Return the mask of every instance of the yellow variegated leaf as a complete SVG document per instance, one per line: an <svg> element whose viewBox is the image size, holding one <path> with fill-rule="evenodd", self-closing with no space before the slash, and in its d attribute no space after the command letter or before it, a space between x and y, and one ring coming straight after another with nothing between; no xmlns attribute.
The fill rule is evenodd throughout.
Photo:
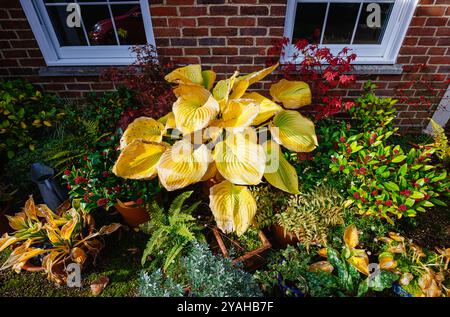
<svg viewBox="0 0 450 317"><path fill-rule="evenodd" d="M165 76L165 80L171 83L181 84L188 85L203 85L204 81L202 74L201 65L196 64L194 65L190 65L176 69L167 75Z"/></svg>
<svg viewBox="0 0 450 317"><path fill-rule="evenodd" d="M290 81L283 79L277 83L271 86L270 90L270 94L276 102L282 102L285 108L290 109L297 109L304 106L311 104L312 98L311 91L308 84L304 82L298 81Z"/></svg>
<svg viewBox="0 0 450 317"><path fill-rule="evenodd" d="M47 224L43 227L46 231L48 239L54 244L62 242L62 239L60 230L56 227L52 227L51 225Z"/></svg>
<svg viewBox="0 0 450 317"><path fill-rule="evenodd" d="M19 212L14 216L10 216L6 215L7 218L11 227L12 228L17 231L28 228L26 221L26 214L23 212Z"/></svg>
<svg viewBox="0 0 450 317"><path fill-rule="evenodd" d="M251 73L243 76L238 77L237 81L236 82L236 86L240 81L244 80L247 80L250 86L251 85L259 81L274 71L279 65L279 63L278 63L271 66L256 72Z"/></svg>
<svg viewBox="0 0 450 317"><path fill-rule="evenodd" d="M220 108L221 112L223 110L227 104L229 99L229 96L233 88L235 82L238 75L238 74L237 70L231 77L227 79L221 80L217 83L213 90L213 94L214 98L218 101Z"/></svg>
<svg viewBox="0 0 450 317"><path fill-rule="evenodd" d="M164 126L164 134L167 130L171 129L175 129L176 127L175 117L173 113L174 112L169 112L169 113L162 117L157 120L159 122L163 124Z"/></svg>
<svg viewBox="0 0 450 317"><path fill-rule="evenodd" d="M211 161L211 156L210 152L204 144L194 150L194 146L188 141L184 139L175 143L172 148L166 151L162 156L157 167L159 179L164 187L169 191L171 191L179 189L200 181L206 172Z"/></svg>
<svg viewBox="0 0 450 317"><path fill-rule="evenodd" d="M148 143L137 140L130 144L123 150L115 164L112 171L116 175L123 178L136 179L144 179L156 176L156 167L159 160L167 148L164 144Z"/></svg>
<svg viewBox="0 0 450 317"><path fill-rule="evenodd" d="M222 114L222 119L219 124L223 128L233 128L238 129L247 127L251 125L254 119L259 113L259 106L250 99L237 99L235 100L230 100L224 110Z"/></svg>
<svg viewBox="0 0 450 317"><path fill-rule="evenodd" d="M71 250L71 254L70 255L72 260L79 264L84 264L85 260L86 262L87 257L86 253L81 248L77 247L76 247Z"/></svg>
<svg viewBox="0 0 450 317"><path fill-rule="evenodd" d="M230 99L238 99L242 97L245 93L247 89L249 86L249 82L246 80L241 80L235 85L234 86L233 90L230 96Z"/></svg>
<svg viewBox="0 0 450 317"><path fill-rule="evenodd" d="M349 249L353 249L359 244L359 240L358 233L356 226L353 224L352 224L345 229L344 234L344 241L346 245Z"/></svg>
<svg viewBox="0 0 450 317"><path fill-rule="evenodd" d="M173 91L177 91L178 99L173 106L173 111L177 129L184 134L188 134L198 130L200 130L207 126L216 117L220 110L218 102L214 98L205 88L197 86L180 86Z"/></svg>
<svg viewBox="0 0 450 317"><path fill-rule="evenodd" d="M219 229L226 233L235 232L239 235L243 234L251 224L256 213L257 208L256 201L246 186L237 186L226 180L210 188L210 207L215 218L215 220Z"/></svg>
<svg viewBox="0 0 450 317"><path fill-rule="evenodd" d="M314 263L309 266L308 271L315 272L320 271L330 273L334 270L334 267L327 261L320 261Z"/></svg>
<svg viewBox="0 0 450 317"><path fill-rule="evenodd" d="M152 118L145 117L141 117L134 120L128 127L124 133L120 141L120 149L122 150L129 144L136 140L142 140L148 142L153 142L160 143L162 140L162 136L164 132L164 125Z"/></svg>
<svg viewBox="0 0 450 317"><path fill-rule="evenodd" d="M251 92L253 93L248 93L243 96L243 99L251 99L255 101L259 106L259 112L257 116L254 120L252 124L255 125L259 125L264 122L273 117L274 115L283 110L283 108L279 105L267 98L256 92Z"/></svg>
<svg viewBox="0 0 450 317"><path fill-rule="evenodd" d="M37 215L37 210L32 196L29 196L31 197L27 200L23 209L26 215L27 219L36 220L38 220Z"/></svg>
<svg viewBox="0 0 450 317"><path fill-rule="evenodd" d="M255 185L259 184L264 173L265 165L265 155L263 147L254 140L254 138L243 132L237 133L229 133L224 141L218 143L215 147L213 153L213 157L218 170L223 177L234 184L245 185Z"/></svg>
<svg viewBox="0 0 450 317"><path fill-rule="evenodd" d="M207 71L202 71L203 83L204 87L208 90L212 90L211 89L213 86L216 78L216 74L214 71L210 70L205 70Z"/></svg>
<svg viewBox="0 0 450 317"><path fill-rule="evenodd" d="M4 250L13 244L19 241L23 240L23 239L13 236L9 236L6 232L0 239L0 252Z"/></svg>
<svg viewBox="0 0 450 317"><path fill-rule="evenodd" d="M279 145L275 142L271 141L267 141L264 145L264 149L266 154L266 166L264 174L265 179L273 186L277 188L292 194L299 194L298 183L298 178L297 173L295 169L285 158L281 150Z"/></svg>
<svg viewBox="0 0 450 317"><path fill-rule="evenodd" d="M368 266L369 264L369 259L367 253L363 250L358 250L355 249L352 251L352 255L347 261L360 272L368 276L370 275Z"/></svg>
<svg viewBox="0 0 450 317"><path fill-rule="evenodd" d="M394 240L395 241L399 242L403 242L405 239L404 237L397 233L393 232L389 232L389 234L390 238Z"/></svg>
<svg viewBox="0 0 450 317"><path fill-rule="evenodd" d="M311 152L317 147L318 143L313 122L296 111L290 110L283 110L275 116L269 127L273 138L276 142L288 149L295 152Z"/></svg>
<svg viewBox="0 0 450 317"><path fill-rule="evenodd" d="M64 240L69 241L71 238L75 228L79 221L78 217L74 218L73 218L68 222L61 228L61 236Z"/></svg>

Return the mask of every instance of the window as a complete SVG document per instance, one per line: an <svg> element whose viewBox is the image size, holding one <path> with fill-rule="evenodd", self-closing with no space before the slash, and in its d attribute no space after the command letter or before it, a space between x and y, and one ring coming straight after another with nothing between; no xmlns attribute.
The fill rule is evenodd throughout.
<svg viewBox="0 0 450 317"><path fill-rule="evenodd" d="M301 38L306 39L311 43L323 45L331 49L335 54L345 47L351 48L357 55L356 64L394 64L418 0L292 0L288 0L287 14L285 28L285 36L294 41ZM296 50L292 44L286 48L286 57L288 61L295 62Z"/></svg>
<svg viewBox="0 0 450 317"><path fill-rule="evenodd" d="M21 3L48 66L101 65L119 65L130 64L135 60L129 49L132 45L155 44L152 29L148 0L21 0ZM70 13L75 13L71 18Z"/></svg>

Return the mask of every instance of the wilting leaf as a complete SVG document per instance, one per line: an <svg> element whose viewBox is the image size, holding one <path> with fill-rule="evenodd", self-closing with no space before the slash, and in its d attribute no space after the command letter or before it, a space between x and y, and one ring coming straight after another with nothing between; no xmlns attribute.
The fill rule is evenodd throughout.
<svg viewBox="0 0 450 317"><path fill-rule="evenodd" d="M179 96L173 107L173 112L175 117L176 127L184 134L188 134L206 127L216 117L219 112L219 104L210 93L210 92L202 87L194 86L180 86L173 91Z"/></svg>
<svg viewBox="0 0 450 317"><path fill-rule="evenodd" d="M246 186L237 186L228 181L224 181L210 188L210 206L216 221L218 228L226 233L235 232L239 235L243 234L251 224L256 213L257 208L256 201Z"/></svg>
<svg viewBox="0 0 450 317"><path fill-rule="evenodd" d="M27 219L34 220L38 220L37 215L37 210L32 196L30 196L28 200L26 202L23 210L24 210Z"/></svg>
<svg viewBox="0 0 450 317"><path fill-rule="evenodd" d="M230 133L225 139L224 141L218 143L214 149L213 156L215 162L218 170L223 177L234 184L245 185L254 185L259 184L264 173L265 165L265 155L263 147L255 142L254 137L244 133Z"/></svg>
<svg viewBox="0 0 450 317"><path fill-rule="evenodd" d="M81 265L86 261L87 257L86 253L81 248L77 247L76 247L71 250L71 254L70 255L72 260Z"/></svg>
<svg viewBox="0 0 450 317"><path fill-rule="evenodd" d="M144 117L140 117L133 121L128 127L121 138L120 143L120 149L122 150L129 144L136 140L143 140L141 141L160 143L162 140L162 135L165 129L164 125L152 118Z"/></svg>
<svg viewBox="0 0 450 317"><path fill-rule="evenodd" d="M61 237L65 240L70 240L73 232L75 228L79 221L78 216L77 218L73 218L68 222L61 228Z"/></svg>
<svg viewBox="0 0 450 317"><path fill-rule="evenodd" d="M109 282L109 278L106 276L104 276L95 281L90 285L92 295L97 296L103 291L108 284Z"/></svg>
<svg viewBox="0 0 450 317"><path fill-rule="evenodd" d="M397 267L397 263L394 259L394 257L392 253L388 252L382 252L379 256L378 258L379 260L380 269L387 270L392 270L396 268Z"/></svg>
<svg viewBox="0 0 450 317"><path fill-rule="evenodd" d="M359 241L357 229L355 225L353 224L352 224L345 229L344 236L344 241L346 245L349 249L354 249L359 243Z"/></svg>
<svg viewBox="0 0 450 317"><path fill-rule="evenodd" d="M411 273L407 272L402 274L399 280L399 284L404 286L409 285L409 284L414 278L414 277Z"/></svg>
<svg viewBox="0 0 450 317"><path fill-rule="evenodd" d="M10 227L17 231L19 230L26 229L27 227L26 218L26 214L22 212L20 212L15 215L16 216L12 216L4 215L7 217Z"/></svg>
<svg viewBox="0 0 450 317"><path fill-rule="evenodd" d="M245 93L247 89L249 86L249 82L246 80L242 80L235 84L232 92L230 96L229 97L230 100L237 99L241 98Z"/></svg>
<svg viewBox="0 0 450 317"><path fill-rule="evenodd" d="M163 154L167 148L164 144L148 143L137 140L130 144L122 151L112 170L114 174L122 178L135 179L143 179L155 177L157 164Z"/></svg>
<svg viewBox="0 0 450 317"><path fill-rule="evenodd" d="M292 194L299 194L298 183L298 178L296 170L285 158L278 144L272 141L268 141L264 144L264 148L266 155L266 166L264 174L265 179L273 186L277 188Z"/></svg>
<svg viewBox="0 0 450 317"><path fill-rule="evenodd" d="M353 249L352 251L352 255L347 261L360 272L368 276L370 275L368 266L369 264L369 259L367 253L363 250L357 249Z"/></svg>
<svg viewBox="0 0 450 317"><path fill-rule="evenodd" d="M405 240L404 237L397 233L393 232L389 232L389 234L390 238L398 242L403 242Z"/></svg>
<svg viewBox="0 0 450 317"><path fill-rule="evenodd" d="M314 272L321 271L329 273L332 273L333 269L334 269L332 265L327 261L320 261L314 263L309 266L308 271Z"/></svg>
<svg viewBox="0 0 450 317"><path fill-rule="evenodd" d="M194 65L190 65L176 69L167 75L165 76L165 80L171 83L181 84L188 85L203 85L204 81L202 74L201 65L196 64Z"/></svg>
<svg viewBox="0 0 450 317"><path fill-rule="evenodd" d="M317 147L318 143L313 122L306 118L296 111L290 110L283 110L276 115L270 125L270 131L274 140L288 149L295 152L311 152Z"/></svg>
<svg viewBox="0 0 450 317"><path fill-rule="evenodd" d="M304 82L298 81L290 81L283 79L277 83L271 86L270 93L273 98L275 102L282 102L285 108L290 109L297 109L304 106L311 104L312 98L311 91L308 84Z"/></svg>
<svg viewBox="0 0 450 317"><path fill-rule="evenodd" d="M162 156L158 164L157 169L159 178L163 186L169 191L171 191L179 189L200 181L206 172L211 161L211 156L210 152L204 144L194 150L194 146L187 140L182 140L176 142L171 149L167 150Z"/></svg>
<svg viewBox="0 0 450 317"><path fill-rule="evenodd" d="M255 92L247 93L247 94L243 95L242 99L251 99L255 101L255 103L259 105L259 113L253 121L252 125L258 125L266 121L271 118L277 113L284 109L279 105L267 98Z"/></svg>

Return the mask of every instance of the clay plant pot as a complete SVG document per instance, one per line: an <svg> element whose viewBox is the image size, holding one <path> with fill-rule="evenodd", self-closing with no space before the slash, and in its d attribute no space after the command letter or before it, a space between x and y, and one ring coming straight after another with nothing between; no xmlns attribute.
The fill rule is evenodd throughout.
<svg viewBox="0 0 450 317"><path fill-rule="evenodd" d="M278 224L274 224L271 228L271 231L277 247L285 249L288 245L296 245L299 241L295 234L289 232L285 232L284 228Z"/></svg>
<svg viewBox="0 0 450 317"><path fill-rule="evenodd" d="M245 269L249 271L253 271L260 267L264 264L265 258L261 256L265 251L271 248L271 244L263 232L259 230L258 235L260 240L262 244L262 246L254 250L250 251L239 257L232 260L232 264L243 263ZM220 231L216 226L212 230L217 243L224 257L229 257L229 252L222 238ZM236 241L232 241L233 244L239 247L241 246Z"/></svg>
<svg viewBox="0 0 450 317"><path fill-rule="evenodd" d="M136 227L150 220L149 214L144 206L140 206L136 204L136 203L132 201L128 202L122 202L118 199L115 207L122 216L125 222L132 227Z"/></svg>

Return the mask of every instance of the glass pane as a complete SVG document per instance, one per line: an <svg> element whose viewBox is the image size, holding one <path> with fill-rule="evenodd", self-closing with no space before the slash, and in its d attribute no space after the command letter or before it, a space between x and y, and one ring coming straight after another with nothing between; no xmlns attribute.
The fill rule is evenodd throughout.
<svg viewBox="0 0 450 317"><path fill-rule="evenodd" d="M299 39L307 39L311 43L319 43L322 31L323 23L326 11L327 3L298 3L297 6L293 35L293 40L294 42Z"/></svg>
<svg viewBox="0 0 450 317"><path fill-rule="evenodd" d="M360 5L359 3L334 3L330 5L323 41L324 44L350 44L356 22L357 17Z"/></svg>
<svg viewBox="0 0 450 317"><path fill-rule="evenodd" d="M66 22L67 18L66 6L49 6L45 9L47 9L48 14L59 42L60 46L81 46L88 45L82 28L74 27L68 27Z"/></svg>
<svg viewBox="0 0 450 317"><path fill-rule="evenodd" d="M368 17L374 12L372 8L368 13L367 9L368 3L363 5L358 25L353 44L381 44L385 30L387 26L394 3L379 3L380 9L380 19L378 22L375 17L375 19L370 18L368 22ZM370 24L380 22L378 26L374 26Z"/></svg>
<svg viewBox="0 0 450 317"><path fill-rule="evenodd" d="M117 42L109 9L107 5L81 5L81 13L84 24L89 37L90 43L92 45L117 45Z"/></svg>
<svg viewBox="0 0 450 317"><path fill-rule="evenodd" d="M139 45L147 43L146 35L141 12L140 5L113 5L111 6L118 35L119 39L121 45Z"/></svg>

